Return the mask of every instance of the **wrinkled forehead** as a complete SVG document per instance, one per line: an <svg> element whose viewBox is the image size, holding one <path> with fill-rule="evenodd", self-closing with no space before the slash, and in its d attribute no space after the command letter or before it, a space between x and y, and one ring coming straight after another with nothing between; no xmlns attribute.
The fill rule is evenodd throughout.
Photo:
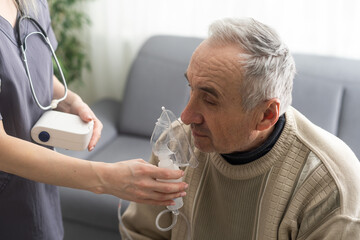
<svg viewBox="0 0 360 240"><path fill-rule="evenodd" d="M233 45L229 45L223 46L214 44L208 40L204 40L198 47L194 52L190 61L187 74L194 74L200 77L214 77L222 79L237 79L241 78L242 74L241 69L240 58L241 50L237 47Z"/></svg>

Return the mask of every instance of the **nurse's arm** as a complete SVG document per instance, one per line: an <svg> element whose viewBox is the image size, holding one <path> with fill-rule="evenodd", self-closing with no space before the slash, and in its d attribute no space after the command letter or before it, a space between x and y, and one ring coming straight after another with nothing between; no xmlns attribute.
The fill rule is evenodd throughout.
<svg viewBox="0 0 360 240"><path fill-rule="evenodd" d="M8 173L13 174L32 180L49 184L81 189L100 194L110 194L120 198L147 204L168 205L173 204L172 199L185 195L184 189L188 186L184 182L178 183L168 183L156 181L157 178L164 179L176 179L182 176L183 172L179 170L168 170L156 167L140 159L124 161L115 163L96 162L79 159L64 155L27 141L7 135L3 127L3 122L0 120L0 170Z"/></svg>

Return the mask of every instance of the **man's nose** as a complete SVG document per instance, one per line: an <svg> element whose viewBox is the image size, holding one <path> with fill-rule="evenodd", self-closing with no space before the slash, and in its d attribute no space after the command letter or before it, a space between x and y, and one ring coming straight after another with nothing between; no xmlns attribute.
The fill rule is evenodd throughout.
<svg viewBox="0 0 360 240"><path fill-rule="evenodd" d="M191 99L190 99L188 103L183 111L181 115L181 119L183 123L187 125L192 124L201 124L203 120L203 118L200 112L197 110L196 105Z"/></svg>

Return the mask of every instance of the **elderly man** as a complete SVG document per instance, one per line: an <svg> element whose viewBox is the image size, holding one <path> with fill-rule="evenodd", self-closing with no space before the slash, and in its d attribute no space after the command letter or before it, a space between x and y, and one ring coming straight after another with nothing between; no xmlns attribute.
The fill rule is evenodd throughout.
<svg viewBox="0 0 360 240"><path fill-rule="evenodd" d="M252 19L226 19L217 21L210 26L209 36L194 52L185 75L191 90L190 99L181 116L184 127L189 133L194 152L200 162L197 168L188 167L185 171L185 180L190 185L178 221L170 231L159 231L155 225L155 219L162 208L132 203L124 215L123 220L129 234L135 239L245 239L360 239L360 165L355 155L342 141L313 124L291 106L291 94L295 69L294 61L288 50L273 29ZM172 222L170 214L161 217L160 225L164 227L169 226ZM150 161L156 164L158 160L154 155Z"/></svg>

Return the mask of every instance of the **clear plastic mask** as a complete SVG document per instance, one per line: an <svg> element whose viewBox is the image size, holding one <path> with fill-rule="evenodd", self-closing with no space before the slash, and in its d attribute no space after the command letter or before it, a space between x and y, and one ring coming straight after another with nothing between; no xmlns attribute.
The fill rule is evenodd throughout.
<svg viewBox="0 0 360 240"><path fill-rule="evenodd" d="M152 150L155 155L160 158L165 156L171 159L174 163L180 167L188 166L195 167L198 165L198 161L190 145L189 141L189 137L186 133L179 119L169 110L165 109L165 107L162 107L162 112L155 125L150 141L152 145Z"/></svg>

